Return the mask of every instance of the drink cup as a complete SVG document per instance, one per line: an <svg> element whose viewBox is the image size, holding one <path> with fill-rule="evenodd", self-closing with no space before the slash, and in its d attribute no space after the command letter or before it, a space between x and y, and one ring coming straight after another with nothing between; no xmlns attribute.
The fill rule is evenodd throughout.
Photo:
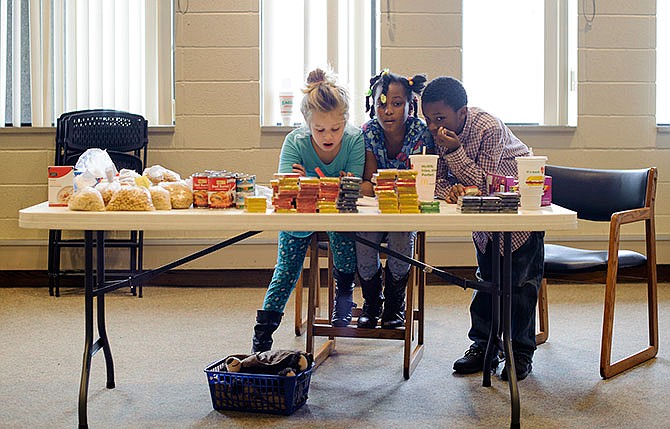
<svg viewBox="0 0 670 429"><path fill-rule="evenodd" d="M434 198L436 179L438 155L424 154L417 154L415 155L410 155L410 160L413 170L417 171L416 183L416 187L419 201L432 201Z"/></svg>
<svg viewBox="0 0 670 429"><path fill-rule="evenodd" d="M541 204L541 198L544 191L545 169L547 158L546 156L527 156L516 158L518 173L519 190L522 209L539 209Z"/></svg>
<svg viewBox="0 0 670 429"><path fill-rule="evenodd" d="M293 111L293 92L284 91L279 93L280 107L280 114L282 118L282 122L284 126L289 126L290 124Z"/></svg>

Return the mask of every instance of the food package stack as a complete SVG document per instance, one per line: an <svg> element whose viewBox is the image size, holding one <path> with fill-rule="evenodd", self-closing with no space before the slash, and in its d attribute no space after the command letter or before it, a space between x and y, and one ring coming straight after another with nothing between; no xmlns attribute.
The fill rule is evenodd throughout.
<svg viewBox="0 0 670 429"><path fill-rule="evenodd" d="M398 205L398 196L396 188L397 169L379 169L377 173L374 176L376 184L374 188L375 194L377 198L379 209L382 213L400 213Z"/></svg>
<svg viewBox="0 0 670 429"><path fill-rule="evenodd" d="M416 189L416 178L417 172L413 170L398 170L398 173L396 183L396 188L398 195L399 209L401 213L420 213L419 206L418 195Z"/></svg>
<svg viewBox="0 0 670 429"><path fill-rule="evenodd" d="M504 213L517 213L519 204L520 198L519 194L515 192L495 192L494 196L501 199L500 207L500 211Z"/></svg>
<svg viewBox="0 0 670 429"><path fill-rule="evenodd" d="M440 208L439 201L434 200L436 201L421 201L419 204L420 209L421 213L440 213Z"/></svg>
<svg viewBox="0 0 670 429"><path fill-rule="evenodd" d="M320 185L319 179L315 177L300 177L299 182L299 191L296 200L296 209L298 213L316 213L317 209L317 199L319 195Z"/></svg>
<svg viewBox="0 0 670 429"><path fill-rule="evenodd" d="M277 185L277 190L273 195L272 203L276 212L295 212L295 198L297 197L299 190L299 174L295 173L277 173L273 176L278 180Z"/></svg>
<svg viewBox="0 0 670 429"><path fill-rule="evenodd" d="M336 177L323 177L319 179L319 195L317 204L318 212L321 213L338 213L337 204L336 202L339 195L340 178Z"/></svg>
<svg viewBox="0 0 670 429"><path fill-rule="evenodd" d="M479 213L481 206L481 196L458 196L457 207L458 210L463 213Z"/></svg>
<svg viewBox="0 0 670 429"><path fill-rule="evenodd" d="M267 201L265 197L261 196L248 196L245 199L244 211L252 213L266 213L266 205Z"/></svg>
<svg viewBox="0 0 670 429"><path fill-rule="evenodd" d="M360 195L360 188L362 181L361 177L348 176L340 178L339 193L337 201L337 208L340 213L358 213L357 205L357 201Z"/></svg>

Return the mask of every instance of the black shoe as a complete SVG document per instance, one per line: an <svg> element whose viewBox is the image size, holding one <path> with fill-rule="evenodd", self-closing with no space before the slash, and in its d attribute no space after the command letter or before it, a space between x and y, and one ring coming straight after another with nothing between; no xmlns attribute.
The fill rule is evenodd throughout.
<svg viewBox="0 0 670 429"><path fill-rule="evenodd" d="M474 345L472 345L465 353L463 357L454 362L453 368L456 373L463 374L472 374L483 370L485 351ZM496 353L491 362L491 372L495 373L500 361L498 356Z"/></svg>
<svg viewBox="0 0 670 429"><path fill-rule="evenodd" d="M515 356L514 362L516 371L517 381L523 380L531 373L532 369L532 363L531 359L524 356ZM507 369L506 367L502 369L500 376L501 380L508 381Z"/></svg>

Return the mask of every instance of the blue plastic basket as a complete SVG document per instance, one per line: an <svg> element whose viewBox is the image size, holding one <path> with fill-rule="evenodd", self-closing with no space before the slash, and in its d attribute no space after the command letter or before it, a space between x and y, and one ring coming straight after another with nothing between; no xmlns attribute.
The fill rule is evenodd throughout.
<svg viewBox="0 0 670 429"><path fill-rule="evenodd" d="M229 410L289 415L306 403L312 370L312 366L296 376L286 376L225 372L223 359L209 365L205 370L208 380L214 410Z"/></svg>

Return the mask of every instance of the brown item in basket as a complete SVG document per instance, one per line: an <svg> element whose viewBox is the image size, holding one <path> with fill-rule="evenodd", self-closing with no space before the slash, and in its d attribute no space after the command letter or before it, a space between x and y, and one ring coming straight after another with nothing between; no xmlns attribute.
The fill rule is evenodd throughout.
<svg viewBox="0 0 670 429"><path fill-rule="evenodd" d="M158 210L169 210L172 208L171 203L170 192L163 187L159 186L151 186L149 189L154 207Z"/></svg>
<svg viewBox="0 0 670 429"><path fill-rule="evenodd" d="M168 190L170 195L172 209L186 209L190 207L193 202L193 193L191 187L184 181L180 181L176 182L162 182L158 185Z"/></svg>

